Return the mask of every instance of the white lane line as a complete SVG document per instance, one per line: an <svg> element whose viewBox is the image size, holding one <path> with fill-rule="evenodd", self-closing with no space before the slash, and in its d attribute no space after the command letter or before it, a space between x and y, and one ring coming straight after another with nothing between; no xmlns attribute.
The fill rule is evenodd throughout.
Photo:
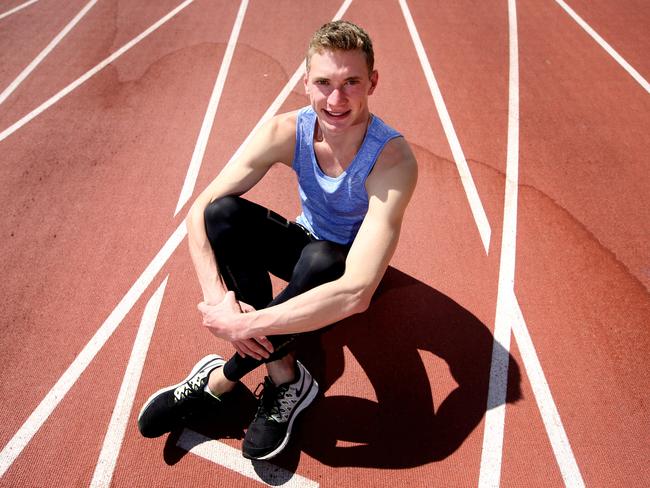
<svg viewBox="0 0 650 488"><path fill-rule="evenodd" d="M170 237L94 335L44 398L0 453L0 478L5 473L57 406L104 345L176 249L187 233L184 221Z"/></svg>
<svg viewBox="0 0 650 488"><path fill-rule="evenodd" d="M67 95L101 70L148 36L180 12L195 0L187 0L174 9L139 35L130 41L76 80L70 84L32 111L0 133L0 142L9 136Z"/></svg>
<svg viewBox="0 0 650 488"><path fill-rule="evenodd" d="M86 14L96 3L97 0L90 0L82 9L57 35L18 76L0 95L0 105L4 102L45 58L59 43Z"/></svg>
<svg viewBox="0 0 650 488"><path fill-rule="evenodd" d="M267 462L263 461L253 463L243 457L239 450L188 429L184 429L177 442L177 446L202 458L225 467L251 479L269 486L280 486L290 488L318 488L318 483Z"/></svg>
<svg viewBox="0 0 650 488"><path fill-rule="evenodd" d="M562 423L558 410L555 404L547 381L516 297L513 293L510 303L513 308L512 312L515 318L512 322L512 328L536 401L562 476L565 486L573 488L583 488L585 485L567 435Z"/></svg>
<svg viewBox="0 0 650 488"><path fill-rule="evenodd" d="M11 15L37 2L39 0L30 0L11 9L1 14L0 15L0 19L2 19Z"/></svg>
<svg viewBox="0 0 650 488"><path fill-rule="evenodd" d="M582 488L584 483L532 342L514 292L519 156L519 69L516 0L508 0L509 28L509 99L507 160L503 226L493 352L488 395L488 401L478 487L498 487L500 482L505 414L510 337L514 333L535 398L564 481L566 486Z"/></svg>
<svg viewBox="0 0 650 488"><path fill-rule="evenodd" d="M568 5L562 0L555 0L574 20L577 23L622 67L650 94L650 85L646 79L634 68L616 51L591 27Z"/></svg>
<svg viewBox="0 0 650 488"><path fill-rule="evenodd" d="M185 179L174 214L175 217L192 195L203 159L218 107L230 66L246 11L248 4L248 0L242 0L236 18L216 80L203 121Z"/></svg>
<svg viewBox="0 0 650 488"><path fill-rule="evenodd" d="M507 154L502 238L500 259L493 349L488 394L488 400L479 478L479 488L499 487L501 470L505 415L511 329L513 320L511 298L513 296L515 271L518 183L519 133L519 72L516 0L508 0L509 38L509 92Z"/></svg>
<svg viewBox="0 0 650 488"><path fill-rule="evenodd" d="M496 315L487 404L487 409L485 417L484 430L478 486L481 488L498 487L500 482L505 421L506 401L509 361L509 353L511 338L512 308L502 292L497 301Z"/></svg>
<svg viewBox="0 0 650 488"><path fill-rule="evenodd" d="M122 444L146 357L168 279L168 275L146 305L118 395L90 486L94 488L109 487L112 479L117 460Z"/></svg>
<svg viewBox="0 0 650 488"><path fill-rule="evenodd" d="M305 71L305 64L303 60L299 65L292 76L252 130L230 159L225 166L229 166L238 158L241 153L247 146L258 130L262 125L274 116L293 89L303 76ZM337 11L332 20L340 20L349 7L353 0L345 0Z"/></svg>
<svg viewBox="0 0 650 488"><path fill-rule="evenodd" d="M474 182L469 168L446 106L423 45L407 4L405 0L400 0L399 2L413 42L416 50L445 133L451 149L475 221L487 255L489 251L491 233L491 228Z"/></svg>

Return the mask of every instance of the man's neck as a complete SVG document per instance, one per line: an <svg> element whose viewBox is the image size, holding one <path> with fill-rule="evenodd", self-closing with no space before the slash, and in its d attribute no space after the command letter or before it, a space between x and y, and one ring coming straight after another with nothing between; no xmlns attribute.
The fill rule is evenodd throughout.
<svg viewBox="0 0 650 488"><path fill-rule="evenodd" d="M366 134L370 119L369 112L365 117L344 131L328 131L326 127L324 128L317 122L315 130L314 139L315 144L326 145L334 156L339 156L343 157L356 154L360 148L362 144Z"/></svg>
<svg viewBox="0 0 650 488"><path fill-rule="evenodd" d="M354 159L363 144L370 118L369 115L366 121L354 125L347 130L339 132L328 131L323 131L317 122L314 137L314 150L321 170L330 177L337 177L347 169Z"/></svg>

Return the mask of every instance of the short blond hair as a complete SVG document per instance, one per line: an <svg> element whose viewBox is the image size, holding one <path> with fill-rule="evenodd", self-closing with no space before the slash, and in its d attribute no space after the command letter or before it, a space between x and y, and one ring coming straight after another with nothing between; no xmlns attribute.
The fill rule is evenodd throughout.
<svg viewBox="0 0 650 488"><path fill-rule="evenodd" d="M309 73L311 57L315 53L321 53L325 50L340 50L347 51L360 50L365 56L369 74L371 74L374 68L374 53L371 39L365 30L353 23L343 20L337 20L323 25L320 29L315 32L310 41L306 57L306 69Z"/></svg>

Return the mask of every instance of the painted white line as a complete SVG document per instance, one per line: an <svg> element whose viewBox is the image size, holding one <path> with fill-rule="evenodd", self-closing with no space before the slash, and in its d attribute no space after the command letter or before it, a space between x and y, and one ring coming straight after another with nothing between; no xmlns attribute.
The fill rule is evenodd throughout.
<svg viewBox="0 0 650 488"><path fill-rule="evenodd" d="M109 487L112 479L117 460L122 444L147 353L168 279L168 275L146 305L119 392L113 412L90 486L94 488Z"/></svg>
<svg viewBox="0 0 650 488"><path fill-rule="evenodd" d="M38 107L29 113L0 133L0 141L2 141L67 95L101 70L107 66L133 47L175 16L195 0L187 0L174 9L139 35L130 41L76 80L67 86Z"/></svg>
<svg viewBox="0 0 650 488"><path fill-rule="evenodd" d="M486 415L479 479L479 488L499 487L501 470L505 415L511 329L513 319L511 298L513 296L515 271L518 183L519 131L519 75L516 0L508 0L509 38L509 93L507 153L503 224L493 349L488 394L488 411Z"/></svg>
<svg viewBox="0 0 650 488"><path fill-rule="evenodd" d="M484 433L478 486L482 488L494 488L499 486L501 469L505 420L507 385L509 361L509 353L511 338L511 326L512 314L506 298L501 295L497 302L496 320L490 374L487 405L484 428Z"/></svg>
<svg viewBox="0 0 650 488"><path fill-rule="evenodd" d="M491 230L487 217L479 196L466 160L437 82L428 59L427 55L407 4L405 0L400 0L399 2L428 84L445 133L451 149L474 218L486 253L489 253Z"/></svg>
<svg viewBox="0 0 650 488"><path fill-rule="evenodd" d="M174 214L176 216L193 194L196 183L216 114L237 42L248 4L248 0L242 0L236 18L216 80L203 121L189 166Z"/></svg>
<svg viewBox="0 0 650 488"><path fill-rule="evenodd" d="M90 0L82 9L59 33L18 76L0 95L0 105L4 102L45 58L86 14L92 7L96 4L97 0Z"/></svg>
<svg viewBox="0 0 650 488"><path fill-rule="evenodd" d="M352 0L345 0L341 5L338 10L335 14L332 20L333 21L340 20L345 13L348 9L352 2Z"/></svg>
<svg viewBox="0 0 650 488"><path fill-rule="evenodd" d="M107 341L176 249L187 233L184 221L170 237L94 335L44 398L0 453L0 478L4 474L47 419Z"/></svg>
<svg viewBox="0 0 650 488"><path fill-rule="evenodd" d="M555 0L574 20L576 22L622 67L650 94L650 85L646 79L634 68L616 51L567 4L562 0Z"/></svg>
<svg viewBox="0 0 650 488"><path fill-rule="evenodd" d="M37 2L39 0L31 0L19 5L8 11L1 14L0 15L0 19L2 19L11 15Z"/></svg>
<svg viewBox="0 0 650 488"><path fill-rule="evenodd" d="M534 395L563 479L566 487L583 488L585 485L560 417L531 338L520 307L513 292L511 302L515 319L512 322L512 328Z"/></svg>
<svg viewBox="0 0 650 488"><path fill-rule="evenodd" d="M305 64L303 60L299 65L292 76L272 103L249 134L230 159L225 166L229 166L238 158L241 153L248 145L250 141L261 126L266 122L272 118L279 109L298 82L302 79L305 71ZM352 0L345 0L336 13L332 20L340 20L347 10L352 2Z"/></svg>
<svg viewBox="0 0 650 488"><path fill-rule="evenodd" d="M251 479L270 486L279 486L290 488L315 488L319 486L317 483L265 461L256 461L255 464L244 458L239 450L185 428L177 442L177 446L202 458L225 467Z"/></svg>
<svg viewBox="0 0 650 488"><path fill-rule="evenodd" d="M584 484L556 407L554 403L522 314L514 293L519 155L519 69L516 0L508 0L509 34L509 94L507 158L502 239L493 351L488 396L488 401L479 478L479 488L499 487L501 473L510 337L513 331L545 426L566 486L581 488Z"/></svg>

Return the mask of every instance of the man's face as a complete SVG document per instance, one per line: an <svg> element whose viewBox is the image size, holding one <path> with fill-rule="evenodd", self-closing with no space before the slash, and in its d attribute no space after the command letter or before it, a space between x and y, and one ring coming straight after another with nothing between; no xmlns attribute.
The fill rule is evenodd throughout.
<svg viewBox="0 0 650 488"><path fill-rule="evenodd" d="M312 55L310 63L310 71L305 75L304 82L306 91L310 98L311 106L315 111L323 128L330 131L342 131L356 124L365 124L369 115L368 102L368 96L373 93L379 76L375 70L369 75L364 54L360 51L325 50L321 53L316 52Z"/></svg>

